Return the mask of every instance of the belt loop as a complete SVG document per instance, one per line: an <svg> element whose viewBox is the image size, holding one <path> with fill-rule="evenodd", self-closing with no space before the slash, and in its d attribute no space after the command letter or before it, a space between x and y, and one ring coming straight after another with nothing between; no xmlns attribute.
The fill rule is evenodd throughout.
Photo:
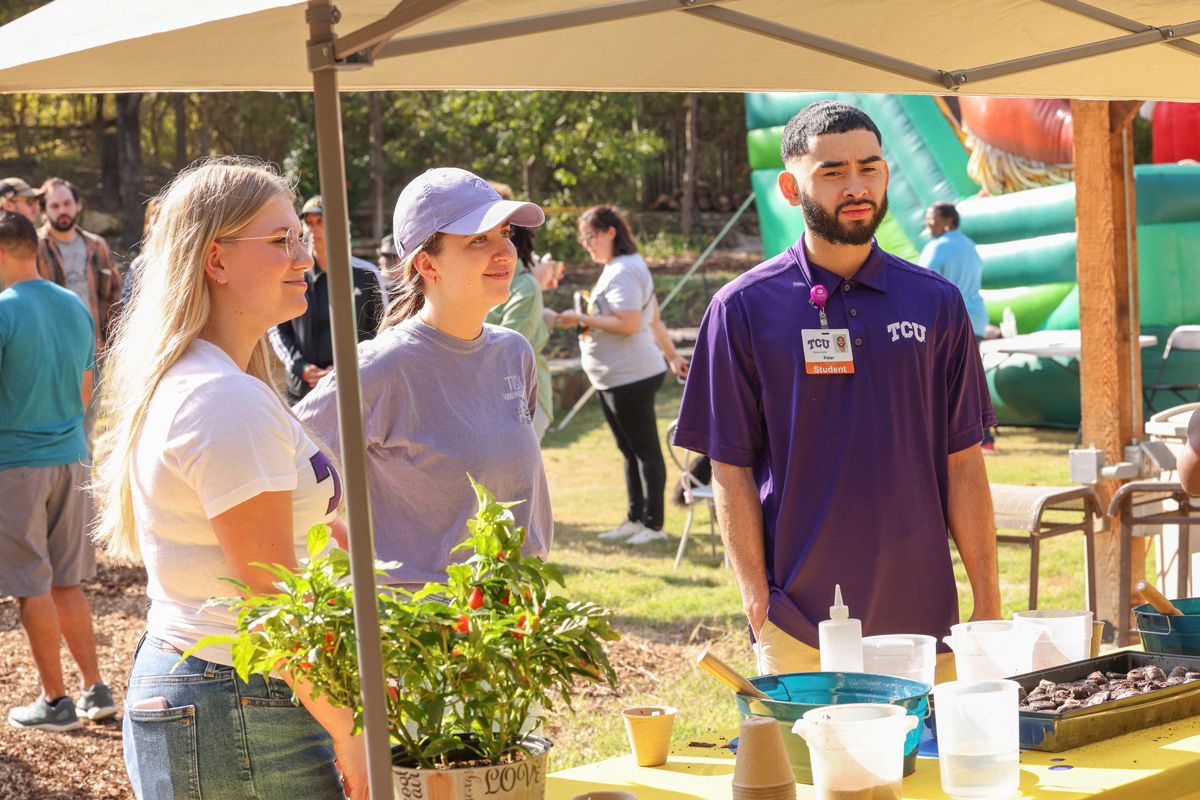
<svg viewBox="0 0 1200 800"><path fill-rule="evenodd" d="M133 659L136 660L136 659L147 639L148 631L143 631L135 647L135 650L133 655Z"/></svg>

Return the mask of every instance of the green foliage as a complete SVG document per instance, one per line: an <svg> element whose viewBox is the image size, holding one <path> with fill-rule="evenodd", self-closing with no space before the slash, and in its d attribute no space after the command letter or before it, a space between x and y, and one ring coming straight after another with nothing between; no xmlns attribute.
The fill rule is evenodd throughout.
<svg viewBox="0 0 1200 800"><path fill-rule="evenodd" d="M498 762L521 751L523 738L560 697L569 708L575 679L613 684L617 680L601 642L620 638L609 624L609 611L593 603L570 600L551 592L551 585L564 583L558 568L520 553L527 532L516 524L508 503L500 503L484 487L472 480L480 508L469 524L470 537L455 549L472 553L463 563L450 565L446 583L430 583L417 592L381 587L378 599L390 734L412 764L430 768L463 760ZM218 641L230 641L235 667L242 678L281 669L310 683L315 695L325 695L333 705L354 709L356 721L361 726L362 714L348 553L338 548L328 549L328 529L318 525L308 536L309 557L295 570L261 564L275 575L280 592L214 601L232 606L238 613L238 635L203 639L192 651ZM389 565L379 564L381 576Z"/></svg>

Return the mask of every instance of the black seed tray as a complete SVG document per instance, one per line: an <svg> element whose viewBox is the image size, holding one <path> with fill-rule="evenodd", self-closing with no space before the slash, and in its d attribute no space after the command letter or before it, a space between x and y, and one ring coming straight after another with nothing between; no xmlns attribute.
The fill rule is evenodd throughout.
<svg viewBox="0 0 1200 800"><path fill-rule="evenodd" d="M1020 744L1022 748L1053 752L1066 750L1142 729L1200 714L1200 681L1193 681L1131 697L1060 713L1029 711L1019 711ZM1043 680L1059 683L1081 680L1093 672L1128 672L1136 667L1157 666L1168 674L1173 667L1181 666L1200 672L1200 657L1124 651L1013 677L1027 691L1033 690Z"/></svg>

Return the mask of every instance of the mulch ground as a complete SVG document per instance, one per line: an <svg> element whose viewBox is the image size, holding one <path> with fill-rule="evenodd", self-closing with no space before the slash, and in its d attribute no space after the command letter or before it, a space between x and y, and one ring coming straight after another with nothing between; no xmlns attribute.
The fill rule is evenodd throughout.
<svg viewBox="0 0 1200 800"><path fill-rule="evenodd" d="M0 720L0 800L127 800L132 797L122 759L120 719L103 723L84 722L83 730L65 733L20 730ZM123 705L126 680L136 642L144 629L146 606L144 570L139 567L117 566L101 556L98 578L85 587L92 606L101 673L112 690L118 707ZM622 626L623 640L608 644L609 657L618 675L618 688L580 685L575 704L577 714L607 713L622 705L621 697L649 690L670 681L690 665L687 649L719 631L697 627L688 638L666 638L652 630L636 630ZM14 599L0 598L0 714L6 715L10 706L31 702L38 693L36 673ZM78 683L78 675L72 676L73 662L64 647L62 657L69 688ZM547 727L551 737L560 732L554 724Z"/></svg>
<svg viewBox="0 0 1200 800"><path fill-rule="evenodd" d="M122 761L120 722L85 723L82 730L62 734L12 728L5 719L0 725L0 798L7 800L125 800L132 797ZM118 705L123 704L123 692L135 645L144 627L146 605L144 569L116 565L102 561L97 579L86 588L92 607L101 672ZM31 702L39 692L36 673L20 621L17 603L11 598L0 599L0 692L5 718L9 707ZM74 664L64 647L62 657L69 690L77 695L78 674L72 672Z"/></svg>

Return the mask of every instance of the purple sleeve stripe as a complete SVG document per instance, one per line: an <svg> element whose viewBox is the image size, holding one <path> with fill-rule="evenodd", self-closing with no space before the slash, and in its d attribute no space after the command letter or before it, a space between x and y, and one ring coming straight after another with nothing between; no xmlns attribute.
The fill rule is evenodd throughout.
<svg viewBox="0 0 1200 800"><path fill-rule="evenodd" d="M949 437L948 442L948 454L953 454L969 448L970 447L982 443L984 426L977 425L966 431L955 434Z"/></svg>

